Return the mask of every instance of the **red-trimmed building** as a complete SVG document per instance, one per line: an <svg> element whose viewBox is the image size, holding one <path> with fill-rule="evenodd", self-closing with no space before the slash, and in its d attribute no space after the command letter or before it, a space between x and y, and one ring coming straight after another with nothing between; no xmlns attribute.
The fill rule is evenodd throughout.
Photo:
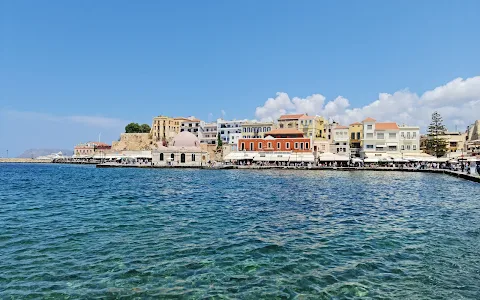
<svg viewBox="0 0 480 300"><path fill-rule="evenodd" d="M274 151L311 152L312 146L311 139L304 137L302 132L296 129L286 128L275 129L265 134L266 138L248 138L246 139L242 138L238 140L238 151L255 151L259 152L264 151Z"/></svg>

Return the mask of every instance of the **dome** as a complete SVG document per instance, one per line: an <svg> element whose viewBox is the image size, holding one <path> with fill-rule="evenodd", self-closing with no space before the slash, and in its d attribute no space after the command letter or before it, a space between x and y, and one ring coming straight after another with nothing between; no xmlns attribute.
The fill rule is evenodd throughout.
<svg viewBox="0 0 480 300"><path fill-rule="evenodd" d="M174 139L173 140L172 146L177 147L200 147L200 143L197 137L193 134L187 131L183 131L176 135Z"/></svg>

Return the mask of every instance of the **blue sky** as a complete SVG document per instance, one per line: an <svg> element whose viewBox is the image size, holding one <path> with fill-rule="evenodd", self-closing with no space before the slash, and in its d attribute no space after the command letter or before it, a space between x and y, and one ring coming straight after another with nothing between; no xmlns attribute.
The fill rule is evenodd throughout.
<svg viewBox="0 0 480 300"><path fill-rule="evenodd" d="M323 112L346 122L366 111L345 114L339 110L367 107L381 98L380 93L387 93L393 97L387 101L408 102L404 96L418 95L406 109L411 111L424 100L423 94L445 86L452 100L456 92L469 95L460 104L470 104L467 114L461 108L451 117L445 109L446 121L461 127L472 121L471 107L477 108L480 42L478 37L480 1L168 1L4 1L0 2L0 41L1 49L0 72L0 157L7 148L15 156L27 148L48 147L72 148L75 143L96 139L99 132L107 143L118 138L124 122L132 121L148 123L154 115L188 116L192 115L205 120L216 119L224 109L226 118L233 119L274 117L273 109L301 110L309 100L317 100L313 113ZM303 105L281 107L278 92L286 93L291 103L296 96ZM340 96L349 103L329 111L326 105ZM270 110L258 111L270 97L274 100ZM409 115L408 121L427 118L427 108L422 115ZM444 107L458 105L437 95ZM456 77L462 79L447 87ZM388 114L378 115L388 119Z"/></svg>

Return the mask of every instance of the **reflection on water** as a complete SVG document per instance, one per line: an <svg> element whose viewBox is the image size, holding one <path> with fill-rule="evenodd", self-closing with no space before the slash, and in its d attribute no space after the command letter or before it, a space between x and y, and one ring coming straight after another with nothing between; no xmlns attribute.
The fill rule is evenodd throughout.
<svg viewBox="0 0 480 300"><path fill-rule="evenodd" d="M480 299L480 204L478 184L442 175L409 173L377 172L210 170L173 170L99 169L84 166L32 165L0 165L0 288L0 298L65 298L113 298L123 296L130 298L201 298L208 297L254 299L264 298L335 299L362 297L390 299L396 298L415 299Z"/></svg>

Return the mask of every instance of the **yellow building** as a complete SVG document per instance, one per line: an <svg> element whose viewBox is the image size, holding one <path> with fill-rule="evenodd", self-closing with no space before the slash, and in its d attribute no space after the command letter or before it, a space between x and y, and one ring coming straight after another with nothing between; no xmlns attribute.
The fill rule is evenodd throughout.
<svg viewBox="0 0 480 300"><path fill-rule="evenodd" d="M359 156L361 150L363 146L363 124L359 122L357 122L349 125L348 129L348 133L350 144L350 151L352 156Z"/></svg>
<svg viewBox="0 0 480 300"><path fill-rule="evenodd" d="M321 139L325 139L324 129L326 125L326 122L324 118L320 116L312 116L304 115L299 118L298 123L298 130L303 132L304 136L313 139L311 140Z"/></svg>
<svg viewBox="0 0 480 300"><path fill-rule="evenodd" d="M273 129L275 129L274 127L274 123L272 122L246 122L241 124L241 130L242 138L263 138L265 137L265 133L269 132Z"/></svg>
<svg viewBox="0 0 480 300"><path fill-rule="evenodd" d="M439 135L439 139L444 139L447 143L447 152L455 152L464 150L465 142L467 138L467 133L455 132L445 132L445 134L443 135Z"/></svg>
<svg viewBox="0 0 480 300"><path fill-rule="evenodd" d="M299 129L299 121L301 117L305 116L305 114L287 114L289 115L284 115L280 116L278 120L278 124L280 129L286 128L291 129Z"/></svg>
<svg viewBox="0 0 480 300"><path fill-rule="evenodd" d="M357 122L349 125L349 129L350 147L353 148L360 148L364 145L362 145L363 133L363 124L359 122Z"/></svg>
<svg viewBox="0 0 480 300"><path fill-rule="evenodd" d="M168 143L172 141L175 136L180 132L182 122L188 119L183 118L173 118L165 116L158 116L153 119L151 130L153 141L164 141Z"/></svg>

